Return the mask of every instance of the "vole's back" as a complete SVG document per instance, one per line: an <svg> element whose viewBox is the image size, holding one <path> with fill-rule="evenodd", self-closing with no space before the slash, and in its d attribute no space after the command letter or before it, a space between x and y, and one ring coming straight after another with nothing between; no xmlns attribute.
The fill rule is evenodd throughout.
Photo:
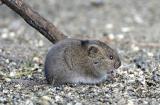
<svg viewBox="0 0 160 105"><path fill-rule="evenodd" d="M61 41L58 43L54 45L53 46L48 53L46 58L45 65L45 75L48 82L48 83L52 84L50 83L55 82L52 80L56 80L56 82L60 82L62 81L57 81L59 80L61 80L63 78L68 78L67 75L68 71L70 71L71 67L70 68L70 64L71 66L69 59L74 56L73 52L74 54L77 48L78 50L80 46L80 40L72 39L66 39L62 41ZM56 78L60 78L57 80L56 79ZM71 55L73 56L70 56Z"/></svg>

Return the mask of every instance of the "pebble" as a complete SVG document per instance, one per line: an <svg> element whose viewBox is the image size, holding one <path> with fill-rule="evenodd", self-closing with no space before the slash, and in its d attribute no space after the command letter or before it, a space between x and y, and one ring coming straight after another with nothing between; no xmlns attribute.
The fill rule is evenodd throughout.
<svg viewBox="0 0 160 105"><path fill-rule="evenodd" d="M134 44L131 45L132 50L136 52L140 50L140 48Z"/></svg>
<svg viewBox="0 0 160 105"><path fill-rule="evenodd" d="M25 105L34 105L32 101L28 99L27 99L25 103Z"/></svg>
<svg viewBox="0 0 160 105"><path fill-rule="evenodd" d="M9 78L5 78L6 83L7 82L10 82L12 80Z"/></svg>
<svg viewBox="0 0 160 105"><path fill-rule="evenodd" d="M55 101L58 102L56 101L61 101L61 97L57 95L56 97L55 95Z"/></svg>
<svg viewBox="0 0 160 105"><path fill-rule="evenodd" d="M122 32L126 33L131 31L131 28L129 27L122 27L121 30Z"/></svg>
<svg viewBox="0 0 160 105"><path fill-rule="evenodd" d="M11 76L9 77L14 77L16 74L17 73L13 70L14 71L11 71L9 75Z"/></svg>
<svg viewBox="0 0 160 105"><path fill-rule="evenodd" d="M21 89L21 85L20 84L16 84L15 86L17 89Z"/></svg>
<svg viewBox="0 0 160 105"><path fill-rule="evenodd" d="M144 22L145 21L141 18L142 17L137 14L135 15L134 16L135 23L136 22L140 24L143 24Z"/></svg>
<svg viewBox="0 0 160 105"><path fill-rule="evenodd" d="M118 40L120 40L124 39L124 35L122 34L118 34L117 37Z"/></svg>
<svg viewBox="0 0 160 105"><path fill-rule="evenodd" d="M43 40L39 40L38 45L38 47L43 47L44 45L44 44Z"/></svg>
<svg viewBox="0 0 160 105"><path fill-rule="evenodd" d="M147 54L149 57L153 57L154 56L153 53L149 52L147 52Z"/></svg>
<svg viewBox="0 0 160 105"><path fill-rule="evenodd" d="M113 29L114 25L113 27L113 24L109 23L110 24L106 24L105 27L107 29Z"/></svg>
<svg viewBox="0 0 160 105"><path fill-rule="evenodd" d="M8 37L8 33L2 33L1 38L3 39L7 39Z"/></svg>
<svg viewBox="0 0 160 105"><path fill-rule="evenodd" d="M132 100L128 100L128 104L126 105L134 105L133 101Z"/></svg>
<svg viewBox="0 0 160 105"><path fill-rule="evenodd" d="M42 96L41 98L44 100L51 101L51 98L48 96Z"/></svg>
<svg viewBox="0 0 160 105"><path fill-rule="evenodd" d="M83 104L78 102L74 105L81 105Z"/></svg>
<svg viewBox="0 0 160 105"><path fill-rule="evenodd" d="M0 53L4 52L2 51L4 50L0 49Z"/></svg>
<svg viewBox="0 0 160 105"><path fill-rule="evenodd" d="M15 37L15 33L14 32L10 32L9 35L10 38L14 38Z"/></svg>
<svg viewBox="0 0 160 105"><path fill-rule="evenodd" d="M10 63L9 59L6 59L5 61L7 64Z"/></svg>
<svg viewBox="0 0 160 105"><path fill-rule="evenodd" d="M108 37L110 40L114 40L115 38L114 34L109 34Z"/></svg>
<svg viewBox="0 0 160 105"><path fill-rule="evenodd" d="M39 57L35 57L37 56L33 57L33 61L35 62L39 62L40 61Z"/></svg>

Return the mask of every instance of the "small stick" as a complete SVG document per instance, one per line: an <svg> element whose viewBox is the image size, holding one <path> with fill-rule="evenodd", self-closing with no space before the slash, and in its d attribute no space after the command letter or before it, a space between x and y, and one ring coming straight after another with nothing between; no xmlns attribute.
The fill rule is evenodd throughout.
<svg viewBox="0 0 160 105"><path fill-rule="evenodd" d="M2 3L2 1L0 0L0 6Z"/></svg>
<svg viewBox="0 0 160 105"><path fill-rule="evenodd" d="M46 18L41 17L38 13L31 9L31 7L24 3L23 0L0 0L0 4L2 4L2 3L6 5L14 11L19 15L30 25L38 31L50 41L53 43L55 43L66 38L66 36L60 31L50 22L45 19Z"/></svg>
<svg viewBox="0 0 160 105"><path fill-rule="evenodd" d="M136 45L141 47L145 47L156 48L160 48L160 43L137 43Z"/></svg>

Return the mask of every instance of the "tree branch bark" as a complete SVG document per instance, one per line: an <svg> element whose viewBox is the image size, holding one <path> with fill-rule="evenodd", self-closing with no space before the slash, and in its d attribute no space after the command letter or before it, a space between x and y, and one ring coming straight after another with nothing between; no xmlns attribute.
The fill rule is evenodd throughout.
<svg viewBox="0 0 160 105"><path fill-rule="evenodd" d="M50 41L53 43L55 43L66 38L68 36L66 36L60 31L50 22L45 19L46 18L41 17L38 13L31 9L31 7L24 3L23 0L0 0L0 4L2 3L6 5L22 17L27 23L38 31Z"/></svg>

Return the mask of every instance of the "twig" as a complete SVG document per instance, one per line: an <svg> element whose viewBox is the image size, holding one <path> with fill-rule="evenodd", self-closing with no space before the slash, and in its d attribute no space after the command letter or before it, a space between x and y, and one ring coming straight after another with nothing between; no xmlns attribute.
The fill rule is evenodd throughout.
<svg viewBox="0 0 160 105"><path fill-rule="evenodd" d="M160 43L136 43L137 46L143 47L147 47L156 48L160 48Z"/></svg>
<svg viewBox="0 0 160 105"><path fill-rule="evenodd" d="M41 17L38 13L31 9L31 7L24 3L23 0L0 0L0 3L2 3L6 5L18 14L30 25L38 31L50 41L53 43L55 43L66 38L66 36L60 31L50 22L48 22L45 18Z"/></svg>
<svg viewBox="0 0 160 105"><path fill-rule="evenodd" d="M0 6L2 3L2 1L0 0Z"/></svg>

